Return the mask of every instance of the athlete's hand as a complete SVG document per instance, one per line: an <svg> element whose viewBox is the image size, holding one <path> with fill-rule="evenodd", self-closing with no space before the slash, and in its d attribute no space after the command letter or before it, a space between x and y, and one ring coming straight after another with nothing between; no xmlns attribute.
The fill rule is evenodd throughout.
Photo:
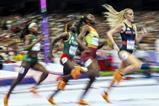
<svg viewBox="0 0 159 106"><path fill-rule="evenodd" d="M117 53L119 51L119 47L115 44L114 43L113 47L116 51L117 49Z"/></svg>
<svg viewBox="0 0 159 106"><path fill-rule="evenodd" d="M147 30L145 27L143 27L141 32L143 37L144 37L148 35L148 31Z"/></svg>
<svg viewBox="0 0 159 106"><path fill-rule="evenodd" d="M44 38L44 36L43 35L39 35L38 38L38 42L42 41Z"/></svg>

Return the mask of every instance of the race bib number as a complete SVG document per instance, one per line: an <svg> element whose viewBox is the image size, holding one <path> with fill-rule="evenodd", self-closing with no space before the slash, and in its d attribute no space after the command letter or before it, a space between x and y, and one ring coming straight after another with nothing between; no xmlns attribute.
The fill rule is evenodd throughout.
<svg viewBox="0 0 159 106"><path fill-rule="evenodd" d="M127 49L133 50L135 47L135 41L131 40L127 40Z"/></svg>
<svg viewBox="0 0 159 106"><path fill-rule="evenodd" d="M69 54L74 55L76 55L77 50L77 46L70 46L69 53Z"/></svg>
<svg viewBox="0 0 159 106"><path fill-rule="evenodd" d="M94 37L92 39L92 44L96 46L98 46L99 40L98 38Z"/></svg>
<svg viewBox="0 0 159 106"><path fill-rule="evenodd" d="M69 60L65 57L64 58L63 57L61 61L62 63L63 64L64 64Z"/></svg>
<svg viewBox="0 0 159 106"><path fill-rule="evenodd" d="M40 51L41 47L41 45L42 44L38 43L36 44L32 47L32 51Z"/></svg>
<svg viewBox="0 0 159 106"><path fill-rule="evenodd" d="M19 74L23 74L25 72L25 68L21 67L20 66L19 73Z"/></svg>
<svg viewBox="0 0 159 106"><path fill-rule="evenodd" d="M92 59L88 59L88 60L84 63L85 67L91 66L89 65L93 62Z"/></svg>

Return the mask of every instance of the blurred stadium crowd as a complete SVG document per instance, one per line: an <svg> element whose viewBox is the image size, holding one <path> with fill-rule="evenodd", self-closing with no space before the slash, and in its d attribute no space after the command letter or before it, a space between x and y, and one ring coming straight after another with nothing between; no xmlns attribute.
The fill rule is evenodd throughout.
<svg viewBox="0 0 159 106"><path fill-rule="evenodd" d="M39 27L41 24L41 15L38 15L35 13L31 14L21 15L14 14L14 15L1 16L0 25L0 54L2 58L3 61L7 63L10 62L21 61L24 55L25 55L25 51L21 51L22 49L23 42L20 38L21 34L23 33L23 29L25 28L28 23L34 22L38 23ZM158 41L159 37L158 31L159 33L159 18L158 20L159 15L159 11L135 11L135 21L138 25L137 24L139 30L143 27L144 27L148 30L149 34L149 35L144 38L136 48L137 50L146 51L144 52L151 51L155 51L156 53L159 52L158 45L159 45ZM82 15L86 14L91 11L87 11L85 12L78 12L58 13L52 13L48 15L49 25L50 40L57 36L62 32L64 31L64 25L71 20L77 19L81 17ZM105 19L103 15L98 15L96 14L97 21L96 22L96 28L99 34L104 38L106 37L106 33L109 29L107 23L106 25ZM120 43L120 39L122 38L114 36L119 45ZM39 56L40 59L43 60L43 55L42 52ZM110 50L112 48L106 47L102 48ZM59 53L55 54L55 57L58 57L60 53L58 54ZM60 43L59 43L60 46L62 44ZM58 45L56 46L59 47Z"/></svg>

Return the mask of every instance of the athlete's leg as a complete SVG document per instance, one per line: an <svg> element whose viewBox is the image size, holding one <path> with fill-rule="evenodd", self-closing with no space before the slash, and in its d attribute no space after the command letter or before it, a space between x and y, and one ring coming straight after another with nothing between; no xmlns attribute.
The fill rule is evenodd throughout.
<svg viewBox="0 0 159 106"><path fill-rule="evenodd" d="M38 81L30 90L32 93L37 94L37 87L47 78L48 74L49 73L43 65L39 63L36 63L32 68L37 71L43 72L42 73Z"/></svg>
<svg viewBox="0 0 159 106"><path fill-rule="evenodd" d="M121 51L119 54L120 59L121 57L122 63L123 64L121 64L119 69L114 73L113 79L108 87L108 90L106 91L104 91L103 95L102 95L105 100L105 101L110 102L108 98L108 93L111 89L114 84L116 83L118 84L122 79L123 75L124 75L133 71L135 71L139 69L140 69L141 63L141 61L136 58L136 57L131 54L130 54L125 51Z"/></svg>
<svg viewBox="0 0 159 106"><path fill-rule="evenodd" d="M84 90L84 91L80 97L80 99L79 104L84 105L88 105L88 102L84 100L84 98L88 92L92 85L95 80L96 76L100 75L99 74L99 70L98 72L99 68L97 62L95 59L91 59L92 63L91 61L89 65L88 63L88 72L87 72L89 76L89 81L86 86Z"/></svg>
<svg viewBox="0 0 159 106"><path fill-rule="evenodd" d="M84 98L91 87L93 83L95 80L95 76L89 76L89 81L85 88L83 93L82 94L80 98L79 104L84 105L88 105L88 102L84 100Z"/></svg>
<svg viewBox="0 0 159 106"><path fill-rule="evenodd" d="M28 63L24 62L23 62L20 68L19 73L17 79L14 80L9 90L5 96L4 99L4 106L8 106L8 101L11 94L13 90L16 86L17 84L21 82L21 81L25 76L28 71L30 66L29 65ZM25 68L24 69L24 67L25 67Z"/></svg>
<svg viewBox="0 0 159 106"><path fill-rule="evenodd" d="M63 72L64 76L60 78L59 82L58 83L57 89L49 96L48 101L49 103L53 105L56 104L54 98L61 90L64 90L66 84L68 83L69 79L73 78L72 77L71 74L70 74L73 67L73 63L72 62L68 60L68 62L67 60L64 64L63 62Z"/></svg>

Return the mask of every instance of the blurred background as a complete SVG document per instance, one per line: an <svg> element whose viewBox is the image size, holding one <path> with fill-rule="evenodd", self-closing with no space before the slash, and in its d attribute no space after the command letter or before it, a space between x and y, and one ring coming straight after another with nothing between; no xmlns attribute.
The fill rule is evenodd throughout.
<svg viewBox="0 0 159 106"><path fill-rule="evenodd" d="M144 62L151 64L152 69L148 71L152 76L147 76L143 75L143 70L138 70L140 71L134 73L133 76L129 75L130 79L137 79L131 81L123 82L118 88L113 95L111 99L114 99L116 106L131 106L135 104L139 105L154 106L159 106L159 96L158 92L159 86L158 87L159 77L159 0L47 0L47 12L49 31L49 39L52 40L57 36L64 31L64 25L71 20L77 19L82 16L88 13L92 13L96 18L96 26L97 31L102 38L106 38L106 32L110 29L106 23L103 13L106 10L101 6L106 3L112 5L115 9L120 11L125 8L132 8L135 12L135 21L140 34L140 30L144 27L148 30L148 35L136 46L135 55ZM40 6L40 0L0 0L0 106L4 105L3 104L3 100L4 94L9 89L10 85L14 79L16 79L21 62L26 52L27 51L23 51L23 46L24 42L20 38L22 34L24 29L28 23L35 22L41 27L42 16ZM91 106L105 106L105 102L101 100L101 96L99 96L99 92L103 90L109 83L112 78L113 72L117 69L120 62L117 52L108 46L105 46L98 51L98 63L100 67L100 72L101 80L100 77L92 88L94 96L90 95L87 97L93 99ZM41 98L37 98L29 95L31 95L26 88L31 87L38 79L41 73L31 70L26 76L19 86L14 90L12 101L11 99L12 106L47 106L47 101L42 101ZM41 95L49 96L49 92L56 89L57 80L59 76L63 74L63 68L59 61L59 58L62 52L62 42L59 42L53 52L52 62L47 65L44 61L44 55L43 50L39 53L38 57L40 62L45 65L48 70L54 73L54 75L49 75L49 77L44 81L44 85L40 86ZM56 99L62 103L58 106L75 106L76 102L75 98L71 96L67 97L70 93L79 95L87 80L81 80L69 83L68 87L64 95L65 96L61 95ZM114 36L115 40L120 44L120 36ZM60 98L66 98L74 101L64 101ZM76 61L80 61L80 57L75 57ZM71 87L76 84L77 86ZM86 78L83 75L82 78ZM146 77L147 79L142 79Z"/></svg>
<svg viewBox="0 0 159 106"><path fill-rule="evenodd" d="M117 9L121 9L127 7L132 8L136 10L149 10L147 11L153 10L157 10L159 9L158 5L159 1L157 0L137 0L129 1L129 2L126 0L90 0L54 0L47 0L48 7L48 11L49 13L54 12L67 12L71 11L78 12L89 10L100 15L103 10L103 9L101 6L101 5L106 3L111 4L111 5L116 7ZM36 12L38 13L40 9L39 6L39 0L1 0L0 5L0 15L5 15L18 13L23 14L27 13Z"/></svg>
<svg viewBox="0 0 159 106"><path fill-rule="evenodd" d="M64 26L67 22L71 20L82 16L88 13L93 13L96 17L96 28L101 37L106 38L106 33L109 29L109 28L105 21L103 14L105 10L102 6L104 4L109 4L119 11L125 8L132 8L135 12L135 21L137 24L140 33L141 28L144 27L148 30L148 35L136 46L135 55L142 60L149 63L155 67L153 71L158 72L159 56L159 5L158 7L159 1L157 0L130 0L132 1L124 0L47 0L47 13L49 29L49 38L52 39L57 36L64 31ZM21 51L23 48L23 41L19 38L23 32L23 30L28 23L32 22L36 22L41 27L41 19L42 21L40 6L40 0L1 0L0 5L0 42L1 70L7 70L11 71L16 70L14 66L18 66L25 55L25 51ZM116 52L107 46L98 51L103 55L98 56L98 62L100 66L101 71L104 72L113 71L117 68L120 61ZM59 63L59 58L61 51L54 53L53 63ZM42 63L44 60L44 56L42 51L38 57ZM55 49L62 50L61 42L58 43ZM120 43L120 36L114 36L119 45ZM62 73L61 65L59 71ZM79 60L78 56L76 59Z"/></svg>

